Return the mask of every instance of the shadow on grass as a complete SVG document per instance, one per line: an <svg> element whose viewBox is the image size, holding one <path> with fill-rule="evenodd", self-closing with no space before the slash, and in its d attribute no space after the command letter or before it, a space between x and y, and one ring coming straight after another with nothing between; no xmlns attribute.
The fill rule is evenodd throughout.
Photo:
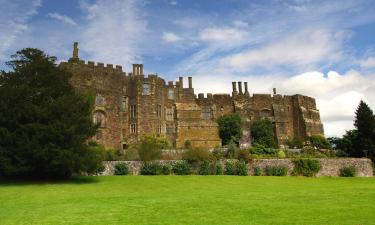
<svg viewBox="0 0 375 225"><path fill-rule="evenodd" d="M93 176L75 176L70 178L64 179L33 179L27 178L29 179L8 178L0 178L0 187L5 186L15 186L34 185L40 185L61 184L71 184L82 185L87 184L96 183L100 182L99 177Z"/></svg>

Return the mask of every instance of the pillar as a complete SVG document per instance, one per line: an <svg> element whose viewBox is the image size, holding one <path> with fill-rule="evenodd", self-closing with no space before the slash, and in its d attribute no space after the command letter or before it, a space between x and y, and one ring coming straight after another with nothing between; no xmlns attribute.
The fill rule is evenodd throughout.
<svg viewBox="0 0 375 225"><path fill-rule="evenodd" d="M246 82L244 82L245 94L245 95L249 95L248 88L248 83Z"/></svg>
<svg viewBox="0 0 375 225"><path fill-rule="evenodd" d="M188 77L189 90L190 89L192 89L192 77Z"/></svg>
<svg viewBox="0 0 375 225"><path fill-rule="evenodd" d="M232 95L236 95L237 93L236 82L232 82Z"/></svg>
<svg viewBox="0 0 375 225"><path fill-rule="evenodd" d="M243 94L242 89L242 83L240 80L238 83L238 90L239 94Z"/></svg>
<svg viewBox="0 0 375 225"><path fill-rule="evenodd" d="M273 94L276 95L277 94L276 89L277 88L273 88Z"/></svg>
<svg viewBox="0 0 375 225"><path fill-rule="evenodd" d="M179 79L180 87L183 88L183 77L179 77Z"/></svg>

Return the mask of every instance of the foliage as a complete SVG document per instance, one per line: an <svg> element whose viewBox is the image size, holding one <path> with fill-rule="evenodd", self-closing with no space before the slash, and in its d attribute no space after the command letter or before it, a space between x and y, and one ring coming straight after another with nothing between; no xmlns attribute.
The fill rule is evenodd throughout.
<svg viewBox="0 0 375 225"><path fill-rule="evenodd" d="M161 173L164 175L170 175L172 173L173 169L171 164L167 163L166 163L162 165L161 169Z"/></svg>
<svg viewBox="0 0 375 225"><path fill-rule="evenodd" d="M106 149L105 152L105 161L119 161L124 160L124 156L121 151L113 149Z"/></svg>
<svg viewBox="0 0 375 225"><path fill-rule="evenodd" d="M205 161L202 163L201 164L199 168L199 175L208 175L213 174L212 170L210 169L212 168L209 161Z"/></svg>
<svg viewBox="0 0 375 225"><path fill-rule="evenodd" d="M355 142L355 150L354 155L359 157L363 157L363 156L371 158L373 161L375 158L375 117L371 109L364 101L360 101L360 103L355 113L355 120L354 124L357 130L357 139Z"/></svg>
<svg viewBox="0 0 375 225"><path fill-rule="evenodd" d="M309 139L311 146L315 147L319 149L329 149L331 148L331 144L330 143L324 136L320 135L313 135L309 137Z"/></svg>
<svg viewBox="0 0 375 225"><path fill-rule="evenodd" d="M272 122L268 118L265 118L254 121L251 126L251 131L252 139L254 144L259 144L269 148L276 148L278 147L274 132L274 130Z"/></svg>
<svg viewBox="0 0 375 225"><path fill-rule="evenodd" d="M236 174L240 176L247 176L248 174L248 169L247 165L244 161L240 160L241 161L236 162Z"/></svg>
<svg viewBox="0 0 375 225"><path fill-rule="evenodd" d="M346 166L340 169L340 176L343 177L355 177L357 172L356 173L356 168L353 166Z"/></svg>
<svg viewBox="0 0 375 225"><path fill-rule="evenodd" d="M185 150L186 149L191 149L192 148L192 144L190 140L186 140L184 143Z"/></svg>
<svg viewBox="0 0 375 225"><path fill-rule="evenodd" d="M235 158L235 154L238 150L238 147L236 143L232 140L228 143L227 148L227 149L225 153L225 157L228 158Z"/></svg>
<svg viewBox="0 0 375 225"><path fill-rule="evenodd" d="M216 160L219 160L224 158L225 156L225 152L220 149L216 148L212 151L212 154Z"/></svg>
<svg viewBox="0 0 375 225"><path fill-rule="evenodd" d="M217 161L213 164L214 170L214 174L217 175L222 175L223 173L223 168L222 164L218 161Z"/></svg>
<svg viewBox="0 0 375 225"><path fill-rule="evenodd" d="M277 157L280 158L285 158L286 156L285 152L281 150L277 151Z"/></svg>
<svg viewBox="0 0 375 225"><path fill-rule="evenodd" d="M116 163L115 165L115 169L114 174L117 175L128 175L129 173L129 168L127 164L125 163Z"/></svg>
<svg viewBox="0 0 375 225"><path fill-rule="evenodd" d="M124 159L126 160L133 161L139 161L140 159L140 155L139 157L137 145L130 145L125 151L124 155Z"/></svg>
<svg viewBox="0 0 375 225"><path fill-rule="evenodd" d="M325 152L312 148L314 147L308 146L304 146L299 155L299 157L306 158L327 158L327 151Z"/></svg>
<svg viewBox="0 0 375 225"><path fill-rule="evenodd" d="M269 176L286 176L288 171L288 168L285 166L267 166L265 170L266 171L266 175Z"/></svg>
<svg viewBox="0 0 375 225"><path fill-rule="evenodd" d="M81 162L83 168L82 170L86 173L90 175L93 174L98 174L104 171L104 167L103 162L105 155L105 151L103 146L99 145L95 142L89 142L86 146L85 144L86 151L86 155L82 157Z"/></svg>
<svg viewBox="0 0 375 225"><path fill-rule="evenodd" d="M254 176L261 176L262 174L262 169L259 167L254 167Z"/></svg>
<svg viewBox="0 0 375 225"><path fill-rule="evenodd" d="M298 148L298 149L303 147L303 141L301 139L297 138L290 138L288 139L287 139L286 143L289 147L290 148Z"/></svg>
<svg viewBox="0 0 375 225"><path fill-rule="evenodd" d="M242 136L241 119L241 117L237 114L228 114L230 115L225 115L221 116L218 120L219 130L219 135L222 141L222 144L225 145L229 144L231 140L232 141L237 144L238 144Z"/></svg>
<svg viewBox="0 0 375 225"><path fill-rule="evenodd" d="M239 150L235 152L236 158L239 160L243 160L244 162L248 162L250 160L250 156L249 151L248 149L239 149Z"/></svg>
<svg viewBox="0 0 375 225"><path fill-rule="evenodd" d="M97 127L91 122L92 102L87 96L79 95L69 83L70 74L56 65L56 58L48 55L37 49L27 48L17 52L7 64L13 69L8 72L0 71L0 176L15 177L68 177L73 174L90 173L97 170L102 164L96 162L102 157L99 149L94 149L89 146L86 141L95 134Z"/></svg>
<svg viewBox="0 0 375 225"><path fill-rule="evenodd" d="M162 174L162 169L163 169L159 162L144 162L141 168L140 173L142 175L158 175Z"/></svg>
<svg viewBox="0 0 375 225"><path fill-rule="evenodd" d="M315 176L316 172L317 174L321 168L321 164L319 160L307 158L299 158L301 159L297 159L293 160L294 167L293 174L296 175L308 176L309 177Z"/></svg>
<svg viewBox="0 0 375 225"><path fill-rule="evenodd" d="M201 148L191 148L184 152L183 156L182 157L183 159L189 161L187 162L195 164L197 163L210 160L214 160L214 157L211 152L210 153L207 149Z"/></svg>
<svg viewBox="0 0 375 225"><path fill-rule="evenodd" d="M235 175L237 174L236 167L236 163L233 161L227 161L225 164L225 172L223 172L227 175Z"/></svg>
<svg viewBox="0 0 375 225"><path fill-rule="evenodd" d="M162 142L156 137L152 135L144 135L141 139L137 146L139 156L142 161L145 162L153 160L159 159L161 155L161 150L163 146Z"/></svg>
<svg viewBox="0 0 375 225"><path fill-rule="evenodd" d="M174 164L173 166L173 170L176 175L187 175L192 174L193 170L192 166L186 161L184 159L183 161L179 161Z"/></svg>
<svg viewBox="0 0 375 225"><path fill-rule="evenodd" d="M275 154L277 150L272 148L265 147L264 145L258 144L257 143L251 148L250 149L250 153L253 154L260 154L258 155L265 154Z"/></svg>

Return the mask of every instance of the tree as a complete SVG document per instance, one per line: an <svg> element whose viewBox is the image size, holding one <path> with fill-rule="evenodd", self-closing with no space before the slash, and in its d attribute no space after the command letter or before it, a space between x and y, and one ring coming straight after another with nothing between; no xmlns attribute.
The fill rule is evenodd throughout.
<svg viewBox="0 0 375 225"><path fill-rule="evenodd" d="M164 147L164 141L162 141L158 138L152 135L144 135L139 142L136 147L137 148L140 159L145 162L157 159L159 159L161 155L163 147Z"/></svg>
<svg viewBox="0 0 375 225"><path fill-rule="evenodd" d="M355 120L354 125L357 129L357 140L355 146L358 152L358 155L369 157L374 159L375 153L375 117L371 109L365 102L361 100L357 109L355 113Z"/></svg>
<svg viewBox="0 0 375 225"><path fill-rule="evenodd" d="M88 145L87 140L95 134L97 127L92 123L91 114L92 107L90 99L76 94L69 82L70 74L56 65L56 58L48 55L37 49L28 48L17 52L7 64L13 69L9 72L1 71L0 76L0 176L43 177L68 177L76 173L92 173L100 166L103 155L99 148L94 148Z"/></svg>
<svg viewBox="0 0 375 225"><path fill-rule="evenodd" d="M219 130L219 135L222 141L223 146L224 145L228 145L231 140L235 142L238 146L239 141L242 137L241 118L238 114L228 114L230 115L225 115L221 116L218 120Z"/></svg>
<svg viewBox="0 0 375 225"><path fill-rule="evenodd" d="M320 135L313 135L309 137L309 140L311 144L311 146L321 149L329 149L331 148L331 144L330 143L324 136Z"/></svg>
<svg viewBox="0 0 375 225"><path fill-rule="evenodd" d="M267 118L265 118L258 120L254 121L252 125L251 126L251 132L252 140L254 144L259 144L269 148L278 148L274 132L274 130L272 122Z"/></svg>

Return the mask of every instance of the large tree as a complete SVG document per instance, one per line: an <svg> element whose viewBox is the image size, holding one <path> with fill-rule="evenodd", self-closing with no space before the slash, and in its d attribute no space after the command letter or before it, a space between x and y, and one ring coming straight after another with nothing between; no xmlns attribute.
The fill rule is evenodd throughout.
<svg viewBox="0 0 375 225"><path fill-rule="evenodd" d="M252 142L255 144L259 144L266 147L273 148L278 148L277 143L274 132L274 128L272 123L268 118L265 118L254 121L251 126L251 130Z"/></svg>
<svg viewBox="0 0 375 225"><path fill-rule="evenodd" d="M357 140L355 144L356 149L358 156L365 156L374 159L375 153L375 117L370 107L363 101L361 101L355 113L355 120L354 124L357 130Z"/></svg>
<svg viewBox="0 0 375 225"><path fill-rule="evenodd" d="M70 74L57 66L55 57L49 56L37 49L28 48L17 52L7 64L13 69L9 72L1 71L0 76L0 176L45 177L67 177L75 173L88 172L94 172L102 160L102 153L96 148L91 148L86 144L88 139L95 134L96 126L92 124L91 114L92 106L88 98L76 94L69 82Z"/></svg>
<svg viewBox="0 0 375 225"><path fill-rule="evenodd" d="M229 115L225 115L221 116L218 120L219 130L219 135L222 141L222 144L225 145L229 144L230 140L238 144L242 136L241 119L241 117L237 114L227 114Z"/></svg>

